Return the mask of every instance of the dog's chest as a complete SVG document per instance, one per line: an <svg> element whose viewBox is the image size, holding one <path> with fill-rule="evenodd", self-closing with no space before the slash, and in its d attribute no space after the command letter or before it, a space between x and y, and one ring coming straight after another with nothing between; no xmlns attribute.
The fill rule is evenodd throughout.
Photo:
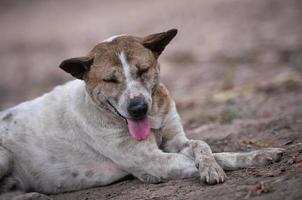
<svg viewBox="0 0 302 200"><path fill-rule="evenodd" d="M164 116L159 114L155 114L150 116L149 117L150 122L152 129L152 131L155 137L157 145L159 148L161 145L163 140L163 136Z"/></svg>
<svg viewBox="0 0 302 200"><path fill-rule="evenodd" d="M155 137L158 148L159 147L161 146L163 138L162 131L162 129L152 129L152 131Z"/></svg>

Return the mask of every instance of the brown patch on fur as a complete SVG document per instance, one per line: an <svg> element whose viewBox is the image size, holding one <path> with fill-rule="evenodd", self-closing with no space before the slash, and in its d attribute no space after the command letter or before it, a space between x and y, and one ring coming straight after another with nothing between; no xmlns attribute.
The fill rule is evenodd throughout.
<svg viewBox="0 0 302 200"><path fill-rule="evenodd" d="M86 83L86 87L89 93L92 97L97 95L100 93L104 96L109 96L117 101L120 97L122 93L126 86L126 78L124 73L122 64L119 58L119 54L123 51L130 66L130 68L132 77L134 80L138 80L145 84L150 81L155 81L151 78L158 77L156 67L157 63L156 59L151 51L145 48L142 44L142 39L136 37L128 36L121 36L110 42L104 42L99 44L95 46L89 54L88 57L94 57L94 61L89 71L85 74L84 79ZM139 77L137 75L138 71L149 69ZM99 103L103 101L102 99L98 99L95 97L93 99ZM107 82L103 80L114 80L111 82Z"/></svg>
<svg viewBox="0 0 302 200"><path fill-rule="evenodd" d="M145 89L150 92L153 91L153 103L154 111L164 113L168 113L170 109L170 98L166 89L163 85L159 84L159 66L157 59L168 43L173 39L177 32L177 30L173 29L165 32L154 34L142 38L131 36L120 36L110 41L105 41L95 46L86 57L81 57L64 60L60 66L61 68L75 77L84 80L86 84L86 89L92 99L97 105L110 109L107 104L115 103L119 101L121 96L125 94L124 92L127 87L126 80L126 76L121 61L119 57L122 52L125 56L130 69L130 74L133 80L140 82Z"/></svg>
<svg viewBox="0 0 302 200"><path fill-rule="evenodd" d="M166 87L161 83L160 83L155 87L152 98L153 99L152 112L153 113L160 113L167 114L170 112L171 108L172 99Z"/></svg>

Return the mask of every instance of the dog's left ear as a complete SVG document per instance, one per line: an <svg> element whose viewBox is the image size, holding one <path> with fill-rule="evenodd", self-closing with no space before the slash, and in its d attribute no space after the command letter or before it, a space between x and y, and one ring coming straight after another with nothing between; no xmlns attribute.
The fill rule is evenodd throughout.
<svg viewBox="0 0 302 200"><path fill-rule="evenodd" d="M176 30L178 29L172 29L165 32L153 34L145 37L144 39L143 37L143 46L149 49L154 53L156 57L158 57L169 43L176 35L178 31Z"/></svg>
<svg viewBox="0 0 302 200"><path fill-rule="evenodd" d="M74 77L78 79L83 79L84 75L89 71L91 66L93 62L93 58L87 57L76 57L78 58L73 58L65 60L58 66L66 72L69 73Z"/></svg>

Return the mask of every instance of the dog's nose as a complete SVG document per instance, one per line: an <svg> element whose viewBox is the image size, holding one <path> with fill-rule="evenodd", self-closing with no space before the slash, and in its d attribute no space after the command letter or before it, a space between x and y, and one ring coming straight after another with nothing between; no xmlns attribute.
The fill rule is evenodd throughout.
<svg viewBox="0 0 302 200"><path fill-rule="evenodd" d="M145 100L144 98L140 97L136 97L132 99L131 98L130 103L127 109L128 109L128 113L131 114L129 115L135 119L140 119L146 116L148 109L148 105Z"/></svg>

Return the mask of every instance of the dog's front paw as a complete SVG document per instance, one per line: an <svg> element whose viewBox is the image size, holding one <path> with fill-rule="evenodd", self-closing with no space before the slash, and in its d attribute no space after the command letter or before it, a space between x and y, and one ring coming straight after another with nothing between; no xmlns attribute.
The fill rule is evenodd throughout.
<svg viewBox="0 0 302 200"><path fill-rule="evenodd" d="M270 164L274 163L272 162L276 162L280 161L280 160L282 156L285 151L285 149L279 148L265 148L267 149L263 149L254 151L251 152L252 156L252 161L255 166L264 166Z"/></svg>
<svg viewBox="0 0 302 200"><path fill-rule="evenodd" d="M225 181L226 177L226 175L223 169L218 164L215 160L216 159L207 156L203 156L195 162L196 164L196 166L199 170L201 181L211 185L215 184L222 183Z"/></svg>

